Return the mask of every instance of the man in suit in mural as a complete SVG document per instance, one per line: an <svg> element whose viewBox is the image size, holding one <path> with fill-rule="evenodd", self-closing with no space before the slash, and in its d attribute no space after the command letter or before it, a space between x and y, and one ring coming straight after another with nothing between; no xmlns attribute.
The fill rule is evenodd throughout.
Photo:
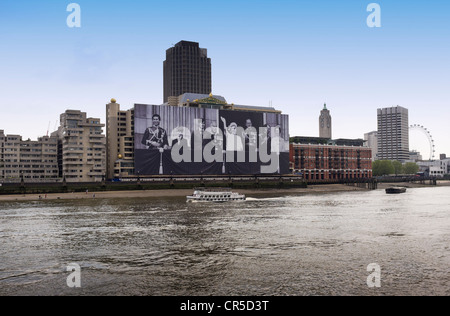
<svg viewBox="0 0 450 316"><path fill-rule="evenodd" d="M147 149L160 149L158 150L164 149L164 150L169 148L167 131L160 127L161 119L160 115L156 114L152 118L153 126L147 128L143 137L142 142L143 145L147 146Z"/></svg>
<svg viewBox="0 0 450 316"><path fill-rule="evenodd" d="M285 151L285 145L284 141L281 137L281 127L278 125L273 128L274 135L271 138L271 152L274 153L280 153Z"/></svg>
<svg viewBox="0 0 450 316"><path fill-rule="evenodd" d="M259 136L261 140L260 141L260 146L261 146L260 150L263 150L261 149L266 148L268 154L270 155L272 147L271 142L272 144L271 133L271 126L268 124L266 124L262 130L262 131Z"/></svg>
<svg viewBox="0 0 450 316"><path fill-rule="evenodd" d="M202 146L201 149L203 150L206 145L211 141L207 139L206 139L205 135L206 131L206 120L203 118L199 119L195 119L194 124L194 130L191 135L191 148L195 148L195 143L196 137L199 142L201 141Z"/></svg>

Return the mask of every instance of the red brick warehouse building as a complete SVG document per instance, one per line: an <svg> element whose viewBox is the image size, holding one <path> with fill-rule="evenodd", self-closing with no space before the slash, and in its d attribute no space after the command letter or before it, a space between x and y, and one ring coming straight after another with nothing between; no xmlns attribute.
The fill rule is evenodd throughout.
<svg viewBox="0 0 450 316"><path fill-rule="evenodd" d="M291 139L290 150L290 166L293 173L301 173L306 180L334 180L355 179L372 178L372 149L364 146L364 141L359 139L357 140L348 140L344 139L332 140L326 138L306 137L295 137Z"/></svg>

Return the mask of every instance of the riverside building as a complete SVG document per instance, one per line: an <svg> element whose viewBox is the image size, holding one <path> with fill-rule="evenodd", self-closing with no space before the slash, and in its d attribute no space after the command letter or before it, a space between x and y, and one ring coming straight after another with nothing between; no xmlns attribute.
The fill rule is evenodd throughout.
<svg viewBox="0 0 450 316"><path fill-rule="evenodd" d="M259 172L265 164L259 160L250 162L249 155L251 151L258 153L257 148L261 143L272 151L280 151L279 166L273 171L285 174L289 173L289 118L273 107L250 106L228 103L224 97L211 94L185 93L177 97L171 97L168 103L157 105L135 104L133 109L123 111L114 98L106 106L106 118L107 167L106 176L107 180L166 175L177 175L181 176L194 175L253 174ZM237 144L241 143L242 147L235 147L236 154L242 152L246 163L217 161L210 163L203 161L194 164L195 157L183 163L172 161L172 149L178 144L186 146L180 152L193 154L195 135L209 136L209 141L201 141L202 151L207 144L214 144L213 153L217 153L220 148L229 152L233 141ZM268 136L257 133L261 127L270 129ZM153 125L157 119L157 127ZM236 130L233 135L233 126Z"/></svg>
<svg viewBox="0 0 450 316"><path fill-rule="evenodd" d="M4 131L0 129L0 180L6 181L17 182L22 179L30 181L34 181L38 182L47 179L56 179L59 177L58 161L58 141L57 137L51 136L44 136L35 141L29 140L23 140L21 135L5 135Z"/></svg>
<svg viewBox="0 0 450 316"><path fill-rule="evenodd" d="M100 182L104 180L106 168L106 140L103 131L104 124L101 124L100 119L96 118L88 118L86 113L76 110L68 110L60 116L60 126L57 131L52 134L58 137L59 143L59 161L60 175L68 182Z"/></svg>
<svg viewBox="0 0 450 316"><path fill-rule="evenodd" d="M120 109L120 104L117 103L115 99L111 99L110 103L106 105L106 141L107 145L106 166L106 173L107 179L119 178L123 177L134 176L134 108L124 111Z"/></svg>
<svg viewBox="0 0 450 316"><path fill-rule="evenodd" d="M292 173L301 174L307 180L340 180L349 179L372 178L372 150L364 146L364 140L330 140L326 138L308 137L293 137L290 146L290 162Z"/></svg>
<svg viewBox="0 0 450 316"><path fill-rule="evenodd" d="M301 136L291 138L290 145L290 170L295 174L302 174L305 180L317 180L321 181L368 178L372 178L372 149L365 145L366 141L359 139L340 139L332 140L332 122L330 112L325 105L320 115L319 124L319 133L320 137L307 137Z"/></svg>

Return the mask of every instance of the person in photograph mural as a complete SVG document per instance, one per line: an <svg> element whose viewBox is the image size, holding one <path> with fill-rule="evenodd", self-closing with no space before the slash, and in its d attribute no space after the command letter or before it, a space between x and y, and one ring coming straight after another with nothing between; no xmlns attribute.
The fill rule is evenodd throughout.
<svg viewBox="0 0 450 316"><path fill-rule="evenodd" d="M268 124L266 124L259 135L260 139L260 149L258 150L261 150L261 148L266 148L267 150L267 154L270 154L272 151L272 147L271 142L272 144L271 130L271 126Z"/></svg>
<svg viewBox="0 0 450 316"><path fill-rule="evenodd" d="M187 145L187 141L184 138L184 137L183 133L179 133L181 134L178 134L177 138L173 139L172 142L172 146L171 146L172 148L177 144L181 145L179 146Z"/></svg>
<svg viewBox="0 0 450 316"><path fill-rule="evenodd" d="M219 114L222 129L224 136L224 160L223 169L225 174L240 174L247 175L260 173L260 169L261 163L258 158L258 133L259 127L263 126L264 121L262 113L238 111L221 110Z"/></svg>
<svg viewBox="0 0 450 316"><path fill-rule="evenodd" d="M168 150L169 148L168 138L166 130L160 127L161 122L161 118L159 114L154 114L152 118L153 125L151 127L147 128L142 139L142 144L148 147L146 149L161 149Z"/></svg>
<svg viewBox="0 0 450 316"><path fill-rule="evenodd" d="M229 127L228 125L227 127L227 122L225 118L221 117L225 130L226 140L226 151L236 151L240 152L244 150L243 145L242 138L238 133L238 125L234 122L230 123Z"/></svg>
<svg viewBox="0 0 450 316"><path fill-rule="evenodd" d="M223 151L223 134L219 129L216 121L212 121L210 126L205 130L205 138L209 139L208 140L208 141L212 141L214 145L212 152L213 156L216 152L221 151Z"/></svg>
<svg viewBox="0 0 450 316"><path fill-rule="evenodd" d="M179 154L182 155L184 154L184 148L189 148L189 145L187 140L185 137L184 133L183 128L178 128L176 132L177 136L172 140L171 149L175 147L177 145L180 147Z"/></svg>
<svg viewBox="0 0 450 316"><path fill-rule="evenodd" d="M191 135L191 148L194 149L196 139L201 140L202 144L202 151L209 142L211 140L206 139L205 135L206 125L206 120L203 118L198 118L194 120L194 130Z"/></svg>
<svg viewBox="0 0 450 316"><path fill-rule="evenodd" d="M273 128L273 135L271 143L271 152L280 153L285 152L286 150L285 142L283 138L281 136L281 127L278 125Z"/></svg>
<svg viewBox="0 0 450 316"><path fill-rule="evenodd" d="M244 136L246 149L248 151L256 151L257 149L258 136L257 129L254 127L251 119L247 119L246 122L246 128L243 135Z"/></svg>

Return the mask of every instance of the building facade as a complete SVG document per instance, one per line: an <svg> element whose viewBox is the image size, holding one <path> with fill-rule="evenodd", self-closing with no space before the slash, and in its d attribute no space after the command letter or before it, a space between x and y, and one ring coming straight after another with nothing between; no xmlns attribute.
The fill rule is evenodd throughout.
<svg viewBox="0 0 450 316"><path fill-rule="evenodd" d="M323 109L319 118L319 137L321 138L332 139L332 118L330 112L327 108L326 104L325 104Z"/></svg>
<svg viewBox="0 0 450 316"><path fill-rule="evenodd" d="M0 130L0 179L3 179L4 177L4 149L5 139L6 135L4 134L4 130Z"/></svg>
<svg viewBox="0 0 450 316"><path fill-rule="evenodd" d="M443 177L450 174L450 159L446 158L442 160L430 161L422 161L416 162L418 163L420 172L422 172L427 176L442 178Z"/></svg>
<svg viewBox="0 0 450 316"><path fill-rule="evenodd" d="M399 106L395 107L378 109L378 160L390 160L405 161L409 159L409 120L408 109Z"/></svg>
<svg viewBox="0 0 450 316"><path fill-rule="evenodd" d="M290 163L292 172L296 174L302 174L305 180L338 180L351 179L372 178L372 153L371 149L363 146L346 146L323 143L290 143Z"/></svg>
<svg viewBox="0 0 450 316"><path fill-rule="evenodd" d="M198 175L244 175L267 174L289 174L289 116L284 114L272 107L253 106L230 104L221 96L210 94L185 93L168 105L135 104L134 112L135 116L135 175L140 176L173 175L177 176Z"/></svg>
<svg viewBox="0 0 450 316"><path fill-rule="evenodd" d="M372 149L372 159L373 161L378 160L378 132L376 131L372 131L374 132L366 133L364 136L367 146L368 147Z"/></svg>
<svg viewBox="0 0 450 316"><path fill-rule="evenodd" d="M240 105L232 103L228 103L224 96L209 94L185 93L177 97L171 97L168 106L201 108L216 109L247 112L246 111L280 114L283 112L275 109L274 107L258 106Z"/></svg>
<svg viewBox="0 0 450 316"><path fill-rule="evenodd" d="M166 172L176 175L186 175L198 169L200 174L205 166L204 174L211 173L223 174L223 169L234 167L220 163L220 170L216 170L207 164L188 165L171 162L171 149L178 142L187 144L188 150L193 149L192 142L196 133L214 134L214 145L220 147L226 148L226 139L234 136L220 135L219 130L225 131L222 118L226 118L230 126L234 125L242 127L242 131L249 131L248 128L255 127L255 133L244 139L245 135L241 134L236 135L236 140L244 141L242 149L249 150L253 144L258 147L258 127L273 127L275 133L279 132L279 135L268 136L275 140L273 145L278 144L281 150L280 156L286 158L280 160L280 171L289 172L289 123L287 115L282 115L281 111L271 107L254 106L229 104L223 96L209 94L185 93L177 97L171 97L169 103L158 105L135 104L133 109L122 111L119 104L113 99L106 106L107 179L120 179L150 176ZM162 140L164 152L162 157L158 151L155 161L148 160L153 153L147 144L143 144L143 138L152 126L155 113L160 121L158 130L162 130L165 136ZM204 125L199 125L198 120L203 121ZM272 145L270 139L267 144ZM153 170L152 166L159 170ZM244 167L241 171L246 172ZM203 128L200 132L199 126Z"/></svg>
<svg viewBox="0 0 450 316"><path fill-rule="evenodd" d="M422 154L421 156L420 152L415 151L411 151L409 154L409 160L406 162L415 162L422 161L423 159Z"/></svg>
<svg viewBox="0 0 450 316"><path fill-rule="evenodd" d="M116 99L112 99L110 103L106 105L106 137L107 141L106 170L106 175L107 179L132 176L135 174L134 167L134 109L123 111L120 110L120 104L116 103Z"/></svg>
<svg viewBox="0 0 450 316"><path fill-rule="evenodd" d="M209 94L212 90L211 67L211 60L207 55L207 49L200 48L199 43L186 41L182 41L166 51L166 59L163 64L164 70L164 103L168 102L170 97L175 96L179 96L187 92L205 94Z"/></svg>
<svg viewBox="0 0 450 316"><path fill-rule="evenodd" d="M0 179L12 181L18 181L22 179L32 181L41 181L45 179L56 179L59 177L58 161L58 138L46 136L40 137L37 141L27 140L22 140L21 135L5 135L4 131L0 129Z"/></svg>
<svg viewBox="0 0 450 316"><path fill-rule="evenodd" d="M51 134L58 137L59 141L59 165L61 176L68 182L100 182L104 180L106 169L106 140L103 131L104 124L101 124L100 119L96 118L88 118L86 113L76 110L68 110L60 116L60 126L57 132Z"/></svg>

